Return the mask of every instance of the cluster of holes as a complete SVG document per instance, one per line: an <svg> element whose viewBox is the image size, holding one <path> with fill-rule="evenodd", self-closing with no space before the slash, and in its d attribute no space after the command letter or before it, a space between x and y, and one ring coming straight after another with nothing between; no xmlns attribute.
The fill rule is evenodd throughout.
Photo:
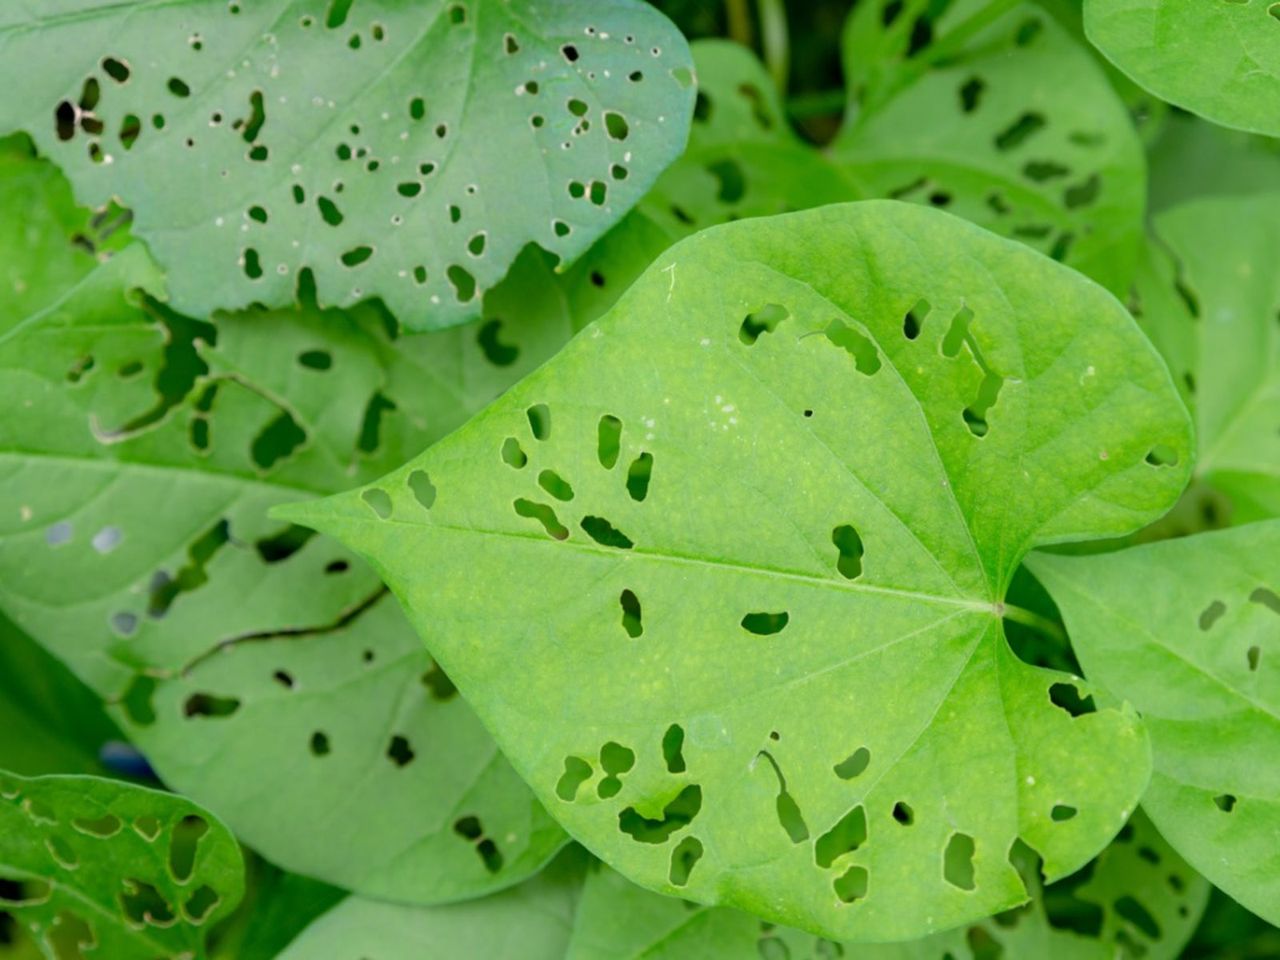
<svg viewBox="0 0 1280 960"><path fill-rule="evenodd" d="M560 519L551 503L520 496L511 503L517 516L536 521L548 536L556 540L568 540L571 531ZM605 517L587 513L579 522L579 526L597 545L623 550L632 549L634 541ZM598 422L597 457L603 469L612 470L620 457L622 425L617 416L605 415ZM629 465L623 482L628 496L634 502L644 502L649 495L654 459L649 451L640 451ZM546 468L536 474L535 482L542 492L562 505L575 501L575 492L572 483L552 468ZM536 404L525 410L532 441L543 443L551 438L551 413L547 404ZM500 448L501 460L513 469L523 470L530 459L517 437L507 437ZM639 627L638 604L635 626Z"/></svg>
<svg viewBox="0 0 1280 960"><path fill-rule="evenodd" d="M1210 632L1228 612L1227 604L1222 599L1215 599L1208 604L1197 617L1197 625L1202 632ZM1273 590L1264 586L1259 586L1249 594L1248 602L1280 616L1280 594ZM1258 644L1252 644L1245 650L1245 662L1249 673L1255 673L1260 668L1262 649Z"/></svg>
<svg viewBox="0 0 1280 960"><path fill-rule="evenodd" d="M504 858L494 839L486 835L481 820L476 815L465 815L454 822L453 829L455 834L474 846L475 852L481 860L486 871L492 874L499 873L504 863Z"/></svg>

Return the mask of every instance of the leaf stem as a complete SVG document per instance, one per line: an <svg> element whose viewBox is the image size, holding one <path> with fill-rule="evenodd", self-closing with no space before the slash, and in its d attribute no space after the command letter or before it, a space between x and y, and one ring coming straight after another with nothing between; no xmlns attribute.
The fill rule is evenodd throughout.
<svg viewBox="0 0 1280 960"><path fill-rule="evenodd" d="M747 47L752 47L754 39L751 17L747 0L726 0L726 9L728 32L729 38Z"/></svg>
<svg viewBox="0 0 1280 960"><path fill-rule="evenodd" d="M1005 604L1003 608L1003 614L1004 618L1021 624L1061 643L1069 642L1065 630L1056 622L1046 617L1021 607Z"/></svg>

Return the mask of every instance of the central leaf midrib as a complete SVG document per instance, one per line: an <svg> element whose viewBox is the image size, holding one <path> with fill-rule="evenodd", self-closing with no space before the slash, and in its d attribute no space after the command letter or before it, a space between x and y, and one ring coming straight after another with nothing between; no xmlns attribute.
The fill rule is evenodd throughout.
<svg viewBox="0 0 1280 960"><path fill-rule="evenodd" d="M452 533L524 540L558 549L569 549L623 560L629 557L641 557L647 560L696 567L707 567L773 577L844 592L890 596L906 600L915 600L994 614L993 604L983 599L960 596L950 596L863 584L773 567L721 558L704 557L667 550L647 549L639 545L627 550L600 546L580 540L553 540L541 534L463 526L435 522L423 524L393 518L369 519L353 517L356 522L378 525L392 523L422 531L438 530ZM295 522L308 523L308 518L304 514L286 510L280 515ZM321 522L320 530L328 525Z"/></svg>

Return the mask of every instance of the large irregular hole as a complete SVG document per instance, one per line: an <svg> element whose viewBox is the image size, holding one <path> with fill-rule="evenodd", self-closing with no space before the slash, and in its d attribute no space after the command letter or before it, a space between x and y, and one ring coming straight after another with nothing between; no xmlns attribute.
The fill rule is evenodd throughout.
<svg viewBox="0 0 1280 960"><path fill-rule="evenodd" d="M788 612L755 612L745 615L740 624L746 631L755 635L766 636L778 634L788 625L790 619Z"/></svg>
<svg viewBox="0 0 1280 960"><path fill-rule="evenodd" d="M607 519L595 516L585 516L580 523L582 529L597 543L601 545L618 549L631 549L635 543L623 533L614 527Z"/></svg>
<svg viewBox="0 0 1280 960"><path fill-rule="evenodd" d="M629 589L624 589L620 596L620 604L622 611L622 625L628 636L634 639L642 636L644 629L642 619L642 612L640 602L634 592Z"/></svg>
<svg viewBox="0 0 1280 960"><path fill-rule="evenodd" d="M674 886L682 887L687 884L694 867L703 855L703 846L697 838L690 836L682 839L672 852L669 876L669 880Z"/></svg>
<svg viewBox="0 0 1280 960"><path fill-rule="evenodd" d="M282 410L252 441L250 452L254 462L262 471L269 471L279 463L291 457L306 440L307 435L290 413Z"/></svg>
<svg viewBox="0 0 1280 960"><path fill-rule="evenodd" d="M778 791L775 804L775 810L779 823L787 834L793 844L798 844L808 839L809 832L801 811L793 796L788 791L785 778L775 758L768 751L762 751L757 755L768 761L778 781Z"/></svg>
<svg viewBox="0 0 1280 960"><path fill-rule="evenodd" d="M1092 697L1083 693L1075 683L1059 682L1051 685L1048 692L1051 703L1066 712L1074 718L1095 712L1096 708Z"/></svg>
<svg viewBox="0 0 1280 960"><path fill-rule="evenodd" d="M870 761L870 751L865 747L860 747L847 758L834 766L833 769L837 776L845 780L850 780L855 778L865 771Z"/></svg>
<svg viewBox="0 0 1280 960"><path fill-rule="evenodd" d="M868 891L869 877L867 869L861 866L853 865L833 883L833 889L842 903L850 904L865 897Z"/></svg>
<svg viewBox="0 0 1280 960"><path fill-rule="evenodd" d="M852 525L844 524L833 529L832 541L839 552L837 563L837 570L845 579L852 580L857 579L863 571L862 560L864 549L862 541L856 529Z"/></svg>
<svg viewBox="0 0 1280 960"><path fill-rule="evenodd" d="M838 319L834 319L826 328L825 335L832 344L842 349L853 358L858 372L865 375L874 375L881 367L881 362L876 345L866 336Z"/></svg>
<svg viewBox="0 0 1280 960"><path fill-rule="evenodd" d="M498 336L503 322L497 318L491 319L481 326L477 334L477 342L488 361L497 367L508 367L515 363L519 355L519 351L517 347L501 343Z"/></svg>
<svg viewBox="0 0 1280 960"><path fill-rule="evenodd" d="M566 540L570 532L560 522L551 506L523 498L519 498L512 503L515 511L519 516L536 520L540 523L548 535L557 540Z"/></svg>
<svg viewBox="0 0 1280 960"><path fill-rule="evenodd" d="M789 312L784 306L777 304L769 304L757 311L749 314L742 321L738 335L741 342L748 346L754 345L761 335L774 332L779 324L789 317Z"/></svg>
<svg viewBox="0 0 1280 960"><path fill-rule="evenodd" d="M644 501L648 492L652 472L653 456L647 452L642 452L631 464L628 469L626 488L631 499L638 502Z"/></svg>
<svg viewBox="0 0 1280 960"><path fill-rule="evenodd" d="M190 696L185 700L183 710L184 716L189 718L194 717L223 718L231 716L239 709L241 702L239 698L218 696L213 694L198 692Z"/></svg>
<svg viewBox="0 0 1280 960"><path fill-rule="evenodd" d="M667 770L673 774L686 772L686 765L683 754L684 734L683 728L677 724L671 724L664 734L662 741L662 752Z"/></svg>
<svg viewBox="0 0 1280 960"><path fill-rule="evenodd" d="M540 487L554 498L563 502L571 501L574 497L574 492L571 485L552 469L545 469L538 475L538 483Z"/></svg>
<svg viewBox="0 0 1280 960"><path fill-rule="evenodd" d="M943 860L943 874L946 882L962 890L971 891L976 888L974 864L975 843L973 838L966 834L957 832L952 834L945 849Z"/></svg>
<svg viewBox="0 0 1280 960"><path fill-rule="evenodd" d="M174 827L170 838L169 851L169 870L174 879L183 884L189 880L193 872L200 839L210 830L207 821L197 815L188 815L180 820Z"/></svg>
<svg viewBox="0 0 1280 960"><path fill-rule="evenodd" d="M591 778L593 771L591 765L584 759L574 756L565 757L563 772L557 783L556 793L559 798L567 802L574 802L581 785Z"/></svg>
<svg viewBox="0 0 1280 960"><path fill-rule="evenodd" d="M393 503L389 494L384 489L373 487L363 491L361 496L364 501L373 511L379 519L389 519L392 513Z"/></svg>
<svg viewBox="0 0 1280 960"><path fill-rule="evenodd" d="M528 408L526 413L532 435L536 440L543 441L549 439L551 432L551 417L549 407L545 404L537 404Z"/></svg>
<svg viewBox="0 0 1280 960"><path fill-rule="evenodd" d="M829 868L841 857L855 851L867 841L867 822L864 807L860 804L850 809L841 819L817 840L814 846L815 863L823 869Z"/></svg>
<svg viewBox="0 0 1280 960"><path fill-rule="evenodd" d="M620 453L620 449L622 426L621 420L613 415L605 415L600 418L598 426L597 451L599 463L606 469L612 469L617 463Z"/></svg>
<svg viewBox="0 0 1280 960"><path fill-rule="evenodd" d="M664 807L662 819L650 819L642 815L633 807L627 807L618 814L619 829L638 842L649 844L664 844L674 833L691 823L700 812L703 794L699 785L692 784L684 787L678 795Z"/></svg>
<svg viewBox="0 0 1280 960"><path fill-rule="evenodd" d="M416 469L408 475L407 483L416 500L425 509L431 509L435 502L438 490L432 482L428 473L420 469Z"/></svg>

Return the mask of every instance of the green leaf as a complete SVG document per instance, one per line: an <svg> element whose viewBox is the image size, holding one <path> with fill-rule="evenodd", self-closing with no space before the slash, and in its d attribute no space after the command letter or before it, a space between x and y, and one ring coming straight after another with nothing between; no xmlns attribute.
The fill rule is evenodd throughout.
<svg viewBox="0 0 1280 960"><path fill-rule="evenodd" d="M444 956L490 960L564 960L581 885L584 862L581 852L570 848L541 874L517 887L480 900L434 907L410 907L351 896L314 922L280 954L278 960L360 960L367 957L425 957Z"/></svg>
<svg viewBox="0 0 1280 960"><path fill-rule="evenodd" d="M1273 760L1280 751L1280 690L1275 681L1280 652L1280 563L1280 521L1269 521L1084 559L1037 554L1028 561L1061 607L1086 674L1103 687L1132 702L1143 715L1152 739L1155 770L1143 803L1158 828L1187 860L1224 891L1272 923L1280 922L1280 876L1274 839L1280 828L1280 772Z"/></svg>
<svg viewBox="0 0 1280 960"><path fill-rule="evenodd" d="M1223 125L1274 136L1280 134L1280 18L1274 3L1231 0L1192 4L1182 0L1084 0L1085 28L1091 41L1126 74L1161 98Z"/></svg>
<svg viewBox="0 0 1280 960"><path fill-rule="evenodd" d="M0 614L0 728L5 732L0 741L0 767L25 776L55 773L104 774L99 758L102 745L121 736L104 712L101 702L62 665Z"/></svg>
<svg viewBox="0 0 1280 960"><path fill-rule="evenodd" d="M227 829L207 812L184 798L118 782L83 776L58 776L28 779L0 771L0 904L36 937L48 959L81 955L82 948L118 960L203 957L205 932L235 908L243 892L243 860L238 846Z"/></svg>
<svg viewBox="0 0 1280 960"><path fill-rule="evenodd" d="M176 308L201 317L219 308L290 304L305 269L313 272L320 303L340 306L377 296L412 329L442 328L479 316L482 295L503 277L525 244L532 242L572 261L631 207L684 145L694 93L688 45L663 15L637 0L545 3L538 0L441 0L397 6L314 0L254 1L63 0L54 7L8 9L0 19L0 80L25 92L0 106L0 130L24 129L67 171L82 202L95 205L117 196L137 212L136 231L167 271Z"/></svg>
<svg viewBox="0 0 1280 960"><path fill-rule="evenodd" d="M1273 192L1250 197L1201 199L1159 215L1155 224L1157 242L1136 287L1136 307L1141 323L1166 358L1192 408L1196 420L1199 450L1195 478L1230 496L1235 503L1231 518L1238 522L1280 514L1280 312L1280 284L1271 265L1271 252L1280 246L1280 194Z"/></svg>
<svg viewBox="0 0 1280 960"><path fill-rule="evenodd" d="M1023 247L921 206L871 201L728 225L677 244L649 269L613 311L466 426L373 487L275 514L331 533L373 559L428 644L544 803L598 855L643 885L850 939L902 939L965 922L1019 902L1024 889L1006 856L1019 837L1043 855L1050 879L1073 871L1095 854L1130 814L1147 778L1147 742L1130 712L1110 709L1079 717L1058 705L1074 678L1022 665L1003 642L999 620L1006 588L1022 554L1038 545L1130 532L1168 509L1187 479L1191 428L1164 366L1118 302L1095 285ZM423 474L438 492L428 508L412 492ZM1158 445L1177 451L1178 466L1146 461ZM914 811L906 828L891 815L899 802ZM1077 808L1070 821L1050 816L1058 804Z"/></svg>
<svg viewBox="0 0 1280 960"><path fill-rule="evenodd" d="M1140 812L1088 869L1043 891L1031 863L1022 868L1033 898L1022 907L963 928L900 944L840 944L793 929L777 927L731 909L694 907L676 899L656 896L604 866L589 873L579 902L567 960L680 960L696 956L725 960L823 960L845 956L866 960L975 960L1001 957L1064 960L1114 960L1119 957L1142 957L1146 960L1172 960L1179 955L1201 916L1209 894L1209 883L1188 867Z"/></svg>
<svg viewBox="0 0 1280 960"><path fill-rule="evenodd" d="M700 84L688 149L661 177L628 218L580 261L576 269L604 279L613 299L668 243L711 225L863 198L892 197L938 206L1062 259L1115 291L1127 291L1142 243L1145 180L1142 150L1125 109L1090 54L1051 17L1027 4L1000 15L976 33L955 28L955 16L944 18L919 3L860 3L846 27L844 49L851 101L843 128L829 151L802 142L792 129L769 75L753 54L739 44L707 39L692 44ZM904 53L914 37L927 36L935 37L908 60ZM901 9L887 28L884 7Z"/></svg>
<svg viewBox="0 0 1280 960"><path fill-rule="evenodd" d="M112 713L166 782L210 807L250 844L284 867L374 894L426 902L480 894L528 876L565 841L424 650L373 573L347 551L265 517L274 504L339 490L379 474L458 424L566 339L571 325L543 258L532 250L489 301L490 314L477 324L430 335L398 336L378 311L261 311L217 317L216 326L186 320L139 293L154 282L154 269L138 244L103 261L32 219L33 243L4 248L40 304L0 288L0 406L23 413L0 424L0 607L111 705ZM26 159L29 177L0 182L0 208L21 211L35 174L50 167ZM56 179L44 177L54 203L62 202Z"/></svg>
<svg viewBox="0 0 1280 960"><path fill-rule="evenodd" d="M866 196L886 196L937 205L1001 234L1018 239L1077 268L1116 292L1126 290L1141 245L1145 176L1141 147L1127 112L1097 64L1053 17L1034 5L998 0L971 0L937 5L928 0L878 0L856 6L844 35L844 65L850 100L844 126L832 147L832 155Z"/></svg>
<svg viewBox="0 0 1280 960"><path fill-rule="evenodd" d="M1207 196L1257 194L1273 191L1280 182L1280 141L1223 128L1193 116L1174 113L1149 149L1150 198L1152 210L1159 212L1188 201Z"/></svg>

